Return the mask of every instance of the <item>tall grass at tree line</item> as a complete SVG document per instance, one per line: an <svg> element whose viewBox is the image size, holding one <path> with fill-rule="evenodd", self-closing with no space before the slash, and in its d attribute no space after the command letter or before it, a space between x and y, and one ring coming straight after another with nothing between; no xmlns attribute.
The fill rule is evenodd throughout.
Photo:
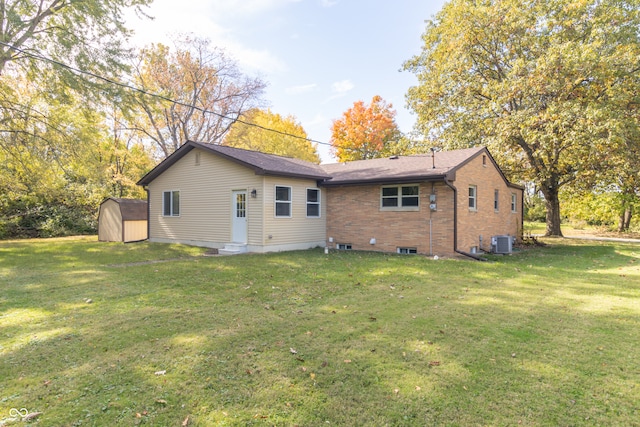
<svg viewBox="0 0 640 427"><path fill-rule="evenodd" d="M640 245L551 239L548 245L486 262L353 252L324 253L320 250L228 257L203 257L204 249L163 244L105 244L86 238L0 242L0 424L8 423L12 407L41 413L34 422L40 426L122 425L231 425L371 425L375 426L430 425L454 426L497 425L547 426L640 425L640 375L637 346L640 323Z"/></svg>

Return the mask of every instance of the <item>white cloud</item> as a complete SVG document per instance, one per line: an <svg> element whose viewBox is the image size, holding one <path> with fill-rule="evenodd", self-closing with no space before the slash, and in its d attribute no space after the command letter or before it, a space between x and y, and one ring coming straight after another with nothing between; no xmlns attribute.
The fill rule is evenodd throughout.
<svg viewBox="0 0 640 427"><path fill-rule="evenodd" d="M303 0L228 0L222 1L198 0L197 3L199 2L209 5L209 9L215 16L219 16L222 20L226 16L241 16L261 14L267 11L271 11L282 7L292 3L296 3Z"/></svg>
<svg viewBox="0 0 640 427"><path fill-rule="evenodd" d="M269 50L265 49L253 49L244 45L236 40L232 30L225 24L224 14L212 13L212 9L231 9L235 13L237 8L231 7L239 5L249 7L245 3L251 6L253 12L279 6L296 0L254 0L247 2L238 1L226 2L212 2L216 6L211 7L210 1L196 0L184 3L180 8L176 8L174 0L156 0L147 11L155 20L140 19L132 14L127 16L127 24L136 31L132 41L137 47L159 42L171 46L173 38L179 34L191 34L211 40L213 46L224 48L239 64L243 68L248 68L265 73L281 72L287 70L286 64Z"/></svg>
<svg viewBox="0 0 640 427"><path fill-rule="evenodd" d="M330 121L321 113L317 113L312 119L305 122L305 125L310 127L314 127L320 125L324 125Z"/></svg>
<svg viewBox="0 0 640 427"><path fill-rule="evenodd" d="M348 92L352 90L355 86L350 80L346 79L341 81L335 82L331 85L331 89L332 95L324 100L323 105L331 101L345 96Z"/></svg>
<svg viewBox="0 0 640 427"><path fill-rule="evenodd" d="M311 83L313 84L302 85L289 87L285 89L285 93L292 95L296 95L310 92L317 88L318 85L315 83Z"/></svg>
<svg viewBox="0 0 640 427"><path fill-rule="evenodd" d="M331 7L339 3L339 0L321 0L321 5L326 8Z"/></svg>
<svg viewBox="0 0 640 427"><path fill-rule="evenodd" d="M337 95L343 95L350 91L355 87L353 83L349 80L341 80L343 81L334 82L332 85L332 92Z"/></svg>
<svg viewBox="0 0 640 427"><path fill-rule="evenodd" d="M284 62L274 55L268 50L261 50L251 49L230 40L228 40L218 44L219 46L223 47L238 61L242 68L250 68L265 73L270 73L287 71L288 67Z"/></svg>

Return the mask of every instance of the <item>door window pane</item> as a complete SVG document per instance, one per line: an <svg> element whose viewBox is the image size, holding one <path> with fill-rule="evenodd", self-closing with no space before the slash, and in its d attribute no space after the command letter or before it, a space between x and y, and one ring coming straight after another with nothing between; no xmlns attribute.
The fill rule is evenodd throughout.
<svg viewBox="0 0 640 427"><path fill-rule="evenodd" d="M244 193L237 193L236 196L236 217L241 218L247 217L246 216L246 194Z"/></svg>

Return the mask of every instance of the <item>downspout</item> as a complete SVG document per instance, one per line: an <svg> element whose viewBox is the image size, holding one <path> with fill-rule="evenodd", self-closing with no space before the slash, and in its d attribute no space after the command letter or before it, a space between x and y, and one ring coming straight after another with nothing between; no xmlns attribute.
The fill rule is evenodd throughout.
<svg viewBox="0 0 640 427"><path fill-rule="evenodd" d="M432 256L433 256L432 241L432 218L430 218L429 221L429 255Z"/></svg>
<svg viewBox="0 0 640 427"><path fill-rule="evenodd" d="M454 194L453 220L454 224L453 230L454 246L454 252L471 258L475 260L482 261L486 261L486 259L473 254L458 250L457 245L457 227L458 223L457 206L457 189L445 176L444 183L453 190Z"/></svg>
<svg viewBox="0 0 640 427"><path fill-rule="evenodd" d="M431 208L429 210L429 255L433 257L433 243L432 234L433 230L432 223L432 218L433 212ZM431 191L430 195L435 195L435 182L431 181Z"/></svg>
<svg viewBox="0 0 640 427"><path fill-rule="evenodd" d="M522 242L522 240L524 236L524 192L525 190L523 188L521 195L521 201L520 220L520 239Z"/></svg>
<svg viewBox="0 0 640 427"><path fill-rule="evenodd" d="M151 224L150 218L151 220L150 211L150 194L148 186L143 187L147 195L147 237L146 241L150 239L150 222Z"/></svg>

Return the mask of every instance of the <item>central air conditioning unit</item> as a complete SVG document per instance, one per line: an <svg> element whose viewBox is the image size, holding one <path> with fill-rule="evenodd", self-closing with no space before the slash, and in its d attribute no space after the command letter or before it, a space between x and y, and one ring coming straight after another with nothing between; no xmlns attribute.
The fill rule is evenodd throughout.
<svg viewBox="0 0 640 427"><path fill-rule="evenodd" d="M491 248L493 253L500 254L508 254L512 253L512 245L513 241L511 236L507 235L502 235L498 236L493 236L491 239Z"/></svg>

